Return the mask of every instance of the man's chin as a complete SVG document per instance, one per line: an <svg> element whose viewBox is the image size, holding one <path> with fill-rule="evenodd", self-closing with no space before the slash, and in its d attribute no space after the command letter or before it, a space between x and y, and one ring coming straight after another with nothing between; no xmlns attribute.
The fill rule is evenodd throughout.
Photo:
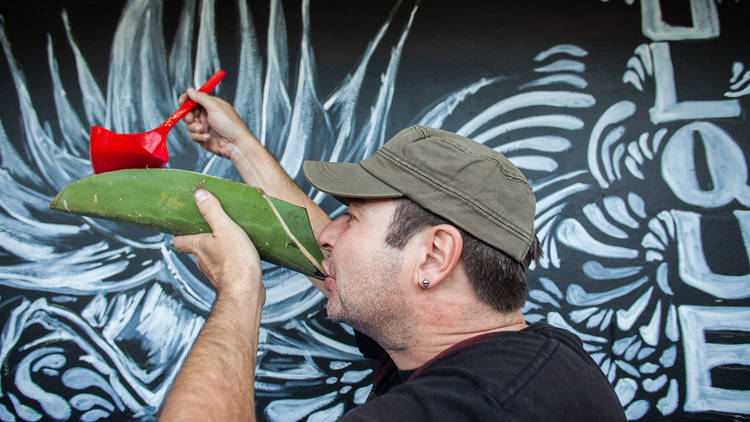
<svg viewBox="0 0 750 422"><path fill-rule="evenodd" d="M326 307L328 320L334 323L340 323L348 325L356 329L359 324L357 324L349 318L348 319L345 312L341 308L340 304L332 303L330 298Z"/></svg>
<svg viewBox="0 0 750 422"><path fill-rule="evenodd" d="M342 322L341 319L340 310L336 308L335 304L333 302L333 298L329 298L327 303L326 306L327 315L329 320L336 323Z"/></svg>
<svg viewBox="0 0 750 422"><path fill-rule="evenodd" d="M363 325L360 320L356 318L352 318L353 314L349 312L346 312L341 302L337 300L337 297L331 296L326 305L327 316L330 322L339 323L348 325L356 330L361 331Z"/></svg>

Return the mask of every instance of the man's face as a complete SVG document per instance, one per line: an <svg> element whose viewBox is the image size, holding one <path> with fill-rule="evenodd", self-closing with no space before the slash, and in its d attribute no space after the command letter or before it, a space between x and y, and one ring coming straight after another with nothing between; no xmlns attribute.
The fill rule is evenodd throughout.
<svg viewBox="0 0 750 422"><path fill-rule="evenodd" d="M407 285L408 273L403 266L403 252L385 244L385 238L396 204L394 200L351 201L348 212L334 220L320 233L319 240L322 248L330 252L322 264L329 275L324 284L330 292L327 308L328 316L332 321L345 323L372 337L385 347L395 351L404 346L408 336L409 312L402 289Z"/></svg>

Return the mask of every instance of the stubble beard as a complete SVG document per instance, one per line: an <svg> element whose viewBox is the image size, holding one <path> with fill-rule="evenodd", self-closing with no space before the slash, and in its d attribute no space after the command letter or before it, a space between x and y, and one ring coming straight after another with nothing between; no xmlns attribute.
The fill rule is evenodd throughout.
<svg viewBox="0 0 750 422"><path fill-rule="evenodd" d="M404 350L410 346L413 330L413 320L403 294L399 289L397 277L401 267L402 251L385 245L379 254L370 258L371 265L362 266L345 282L343 292L338 283L336 294L330 298L327 308L330 321L344 323L374 339L386 350L395 351ZM337 276L343 274L337 272Z"/></svg>

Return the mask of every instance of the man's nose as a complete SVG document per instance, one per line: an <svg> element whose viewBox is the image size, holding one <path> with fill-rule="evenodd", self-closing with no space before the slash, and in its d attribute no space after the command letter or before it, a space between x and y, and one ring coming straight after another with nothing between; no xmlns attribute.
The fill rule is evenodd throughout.
<svg viewBox="0 0 750 422"><path fill-rule="evenodd" d="M317 240L320 248L326 251L331 251L335 245L337 239L345 227L346 216L342 215L327 224L320 233Z"/></svg>

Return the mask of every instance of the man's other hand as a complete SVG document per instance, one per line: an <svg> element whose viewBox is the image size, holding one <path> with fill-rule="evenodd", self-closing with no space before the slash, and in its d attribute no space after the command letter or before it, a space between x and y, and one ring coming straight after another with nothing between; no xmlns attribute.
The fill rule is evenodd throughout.
<svg viewBox="0 0 750 422"><path fill-rule="evenodd" d="M234 108L223 99L189 88L186 93L181 95L177 101L181 104L189 98L198 104L197 106L183 117L190 138L198 143L205 149L217 155L231 160L237 152L240 142L244 142L248 139L255 139Z"/></svg>
<svg viewBox="0 0 750 422"><path fill-rule="evenodd" d="M211 228L212 233L181 236L175 236L172 243L179 251L193 254L199 268L212 284L219 295L223 293L228 293L233 295L260 294L265 294L261 280L261 268L260 259L256 249L247 235L224 211L219 201L216 197L204 190L197 190L195 194L195 201L202 215Z"/></svg>

